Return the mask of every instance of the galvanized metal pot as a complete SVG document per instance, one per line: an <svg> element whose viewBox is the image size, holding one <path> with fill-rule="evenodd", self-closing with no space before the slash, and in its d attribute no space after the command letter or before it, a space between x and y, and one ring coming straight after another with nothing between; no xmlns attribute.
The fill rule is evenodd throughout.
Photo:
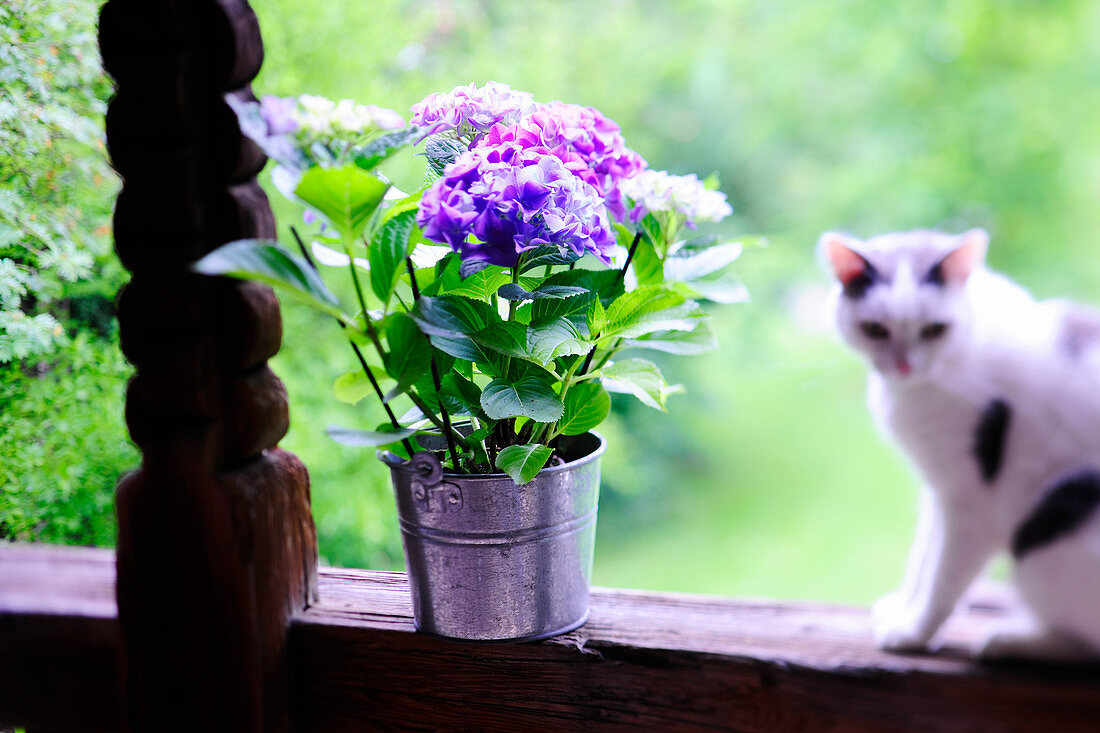
<svg viewBox="0 0 1100 733"><path fill-rule="evenodd" d="M529 484L517 485L505 474L464 475L444 474L437 459L431 453L417 453L409 462L386 451L379 456L391 469L417 628L427 634L463 640L520 642L546 638L575 629L587 620L600 477L599 462L606 445L601 435L590 433L561 439L558 451L568 462L542 470Z"/></svg>

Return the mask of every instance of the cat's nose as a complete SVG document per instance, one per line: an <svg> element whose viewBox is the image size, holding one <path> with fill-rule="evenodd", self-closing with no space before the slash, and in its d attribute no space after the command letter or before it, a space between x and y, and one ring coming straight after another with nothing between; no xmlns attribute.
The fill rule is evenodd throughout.
<svg viewBox="0 0 1100 733"><path fill-rule="evenodd" d="M898 357L896 362L897 370L901 376L908 376L912 371L912 366L906 357Z"/></svg>

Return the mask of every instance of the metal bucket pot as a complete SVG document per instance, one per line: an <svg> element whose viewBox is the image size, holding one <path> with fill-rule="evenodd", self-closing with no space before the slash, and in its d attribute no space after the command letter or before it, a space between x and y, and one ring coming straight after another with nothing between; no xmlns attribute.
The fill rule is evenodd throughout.
<svg viewBox="0 0 1100 733"><path fill-rule="evenodd" d="M418 453L409 462L386 451L379 456L390 468L401 528L417 630L433 635L464 640L521 642L546 638L575 629L587 620L600 477L599 460L607 445L601 435L590 433L560 439L558 451L568 463L543 469L531 483L518 486L505 474L460 475L443 473L438 461L429 453Z"/></svg>

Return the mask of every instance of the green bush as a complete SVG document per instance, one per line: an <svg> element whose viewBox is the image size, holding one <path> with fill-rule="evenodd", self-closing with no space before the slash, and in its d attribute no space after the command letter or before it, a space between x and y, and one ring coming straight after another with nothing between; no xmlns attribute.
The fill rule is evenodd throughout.
<svg viewBox="0 0 1100 733"><path fill-rule="evenodd" d="M0 363L32 359L51 353L65 338L64 320L76 316L78 330L90 326L104 334L109 316L109 300L119 283L121 270L111 255L108 223L117 182L106 161L103 140L103 116L110 87L99 65L95 32L97 0L29 0L20 3L0 5Z"/></svg>
<svg viewBox="0 0 1100 733"><path fill-rule="evenodd" d="M0 5L0 539L113 545L115 528L112 494L120 472L138 463L137 452L128 444L122 419L123 394L129 369L118 350L112 303L123 273L111 250L109 222L117 180L107 163L103 139L103 116L110 86L100 67L94 26L100 0L30 0Z"/></svg>
<svg viewBox="0 0 1100 733"><path fill-rule="evenodd" d="M29 375L19 363L0 365L0 504L0 540L29 540L71 544L111 546L116 539L112 492L121 472L140 463L139 454L124 438L123 395L129 368L114 342L79 333L57 349L51 359L34 364Z"/></svg>
<svg viewBox="0 0 1100 733"><path fill-rule="evenodd" d="M1051 3L968 0L952 3L737 0L624 1L387 0L309 4L296 0L254 0L268 56L254 87L259 94L316 93L403 109L429 92L492 78L532 92L540 99L566 98L597 106L621 124L627 140L656 166L679 172L717 167L738 216L728 230L767 233L773 246L748 255L741 270L756 303L715 324L724 349L686 368L670 360L665 373L689 389L669 402L670 416L620 407L606 430L614 439L607 455L595 574L599 583L713 592L869 600L900 578L912 522L912 483L899 457L878 441L863 405L862 368L794 312L816 277L812 246L820 231L838 227L860 234L917 226L989 226L993 232L992 262L1040 294L1092 298L1100 284L1100 208L1095 205L1100 103L1094 88L1100 41L1096 4L1080 0ZM48 315L83 332L117 285L117 270L99 271L82 294L56 270L32 264L8 215L49 225L44 238L65 253L66 242L84 241L98 260L115 185L104 169L102 149L51 134L53 148L42 143L60 103L98 130L106 87L95 66L91 34L96 0L0 0L0 137L0 258L19 263L21 275L0 274L0 320ZM322 434L326 423L376 423L378 419L330 398L331 379L354 366L354 356L317 330L336 327L286 304L286 346L273 365L291 392L291 432L283 443L309 465L322 555L339 565L399 566L400 544L385 472L370 453L332 444ZM51 383L64 368L39 371L34 360L4 372L0 411ZM86 434L90 448L57 454L42 476L77 472L96 451L118 454L125 442L120 424L107 446L95 447L105 432ZM18 484L42 486L4 424L0 432L0 470L19 472ZM80 525L82 507L48 508L57 521ZM392 171L398 185L416 187L411 167ZM293 208L272 197L282 226L292 222ZM27 351L51 348L22 335ZM36 331L52 342L53 321ZM44 306L29 291L44 286ZM137 460L129 453L109 473ZM110 379L120 392L123 369ZM72 237L48 231L60 223ZM33 423L19 434L40 436Z"/></svg>

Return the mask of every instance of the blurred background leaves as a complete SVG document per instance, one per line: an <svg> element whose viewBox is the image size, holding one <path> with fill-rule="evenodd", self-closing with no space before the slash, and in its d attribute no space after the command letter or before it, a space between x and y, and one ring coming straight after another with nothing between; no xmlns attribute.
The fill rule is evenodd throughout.
<svg viewBox="0 0 1100 733"><path fill-rule="evenodd" d="M824 286L812 249L821 230L842 229L860 236L913 227L987 227L993 235L990 262L1040 295L1095 300L1100 277L1100 5L1082 0L974 0L884 3L798 0L557 0L380 0L373 3L254 0L268 52L256 94L317 93L401 110L433 91L493 79L550 99L594 105L621 124L628 143L658 169L719 175L736 213L718 229L725 234L764 234L771 245L746 252L740 267L754 303L715 309L720 351L700 358L661 360L666 376L689 390L670 399L668 416L617 398L610 423L595 575L598 584L866 602L899 580L915 511L914 480L899 456L876 436L863 405L863 368L829 337L824 315ZM91 411L97 421L84 432L75 417L58 438L0 421L0 536L110 543L111 533L51 534L57 523L110 525L109 498L114 476L136 460L120 426L122 370L112 334L68 309L59 298L19 305L21 312L54 314L72 343L0 367L0 405L5 415L32 416L42 393L56 396L57 411L21 420L66 420L71 411ZM371 425L380 415L334 401L328 385L355 365L334 327L295 304L287 302L285 347L274 365L290 390L293 426L284 444L310 465L322 556L331 563L394 568L402 561L386 473L371 454L331 443L322 433L326 424ZM0 75L37 63L52 43L80 77L56 88L74 90L62 105L97 124L107 88L70 49L92 23L97 2L24 2L44 39L40 54L0 60ZM86 212L109 212L115 184L94 185L73 165L60 165L60 195ZM116 266L88 236L100 225L91 219L64 236L99 263L82 281L92 294L117 290ZM67 204L0 167L0 196L16 195L44 221L65 221ZM50 125L35 96L0 84L0 125ZM56 473L102 501L57 506L44 487ZM422 159L408 157L387 171L398 184L413 189L422 177ZM68 153L82 166L101 166L102 151L93 144ZM299 215L274 192L271 199L283 230ZM103 392L66 400L86 374ZM3 33L12 31L12 10L0 10ZM94 369L74 353L98 349ZM61 280L56 267L45 265L40 276ZM95 434L96 445L80 451L71 448Z"/></svg>

